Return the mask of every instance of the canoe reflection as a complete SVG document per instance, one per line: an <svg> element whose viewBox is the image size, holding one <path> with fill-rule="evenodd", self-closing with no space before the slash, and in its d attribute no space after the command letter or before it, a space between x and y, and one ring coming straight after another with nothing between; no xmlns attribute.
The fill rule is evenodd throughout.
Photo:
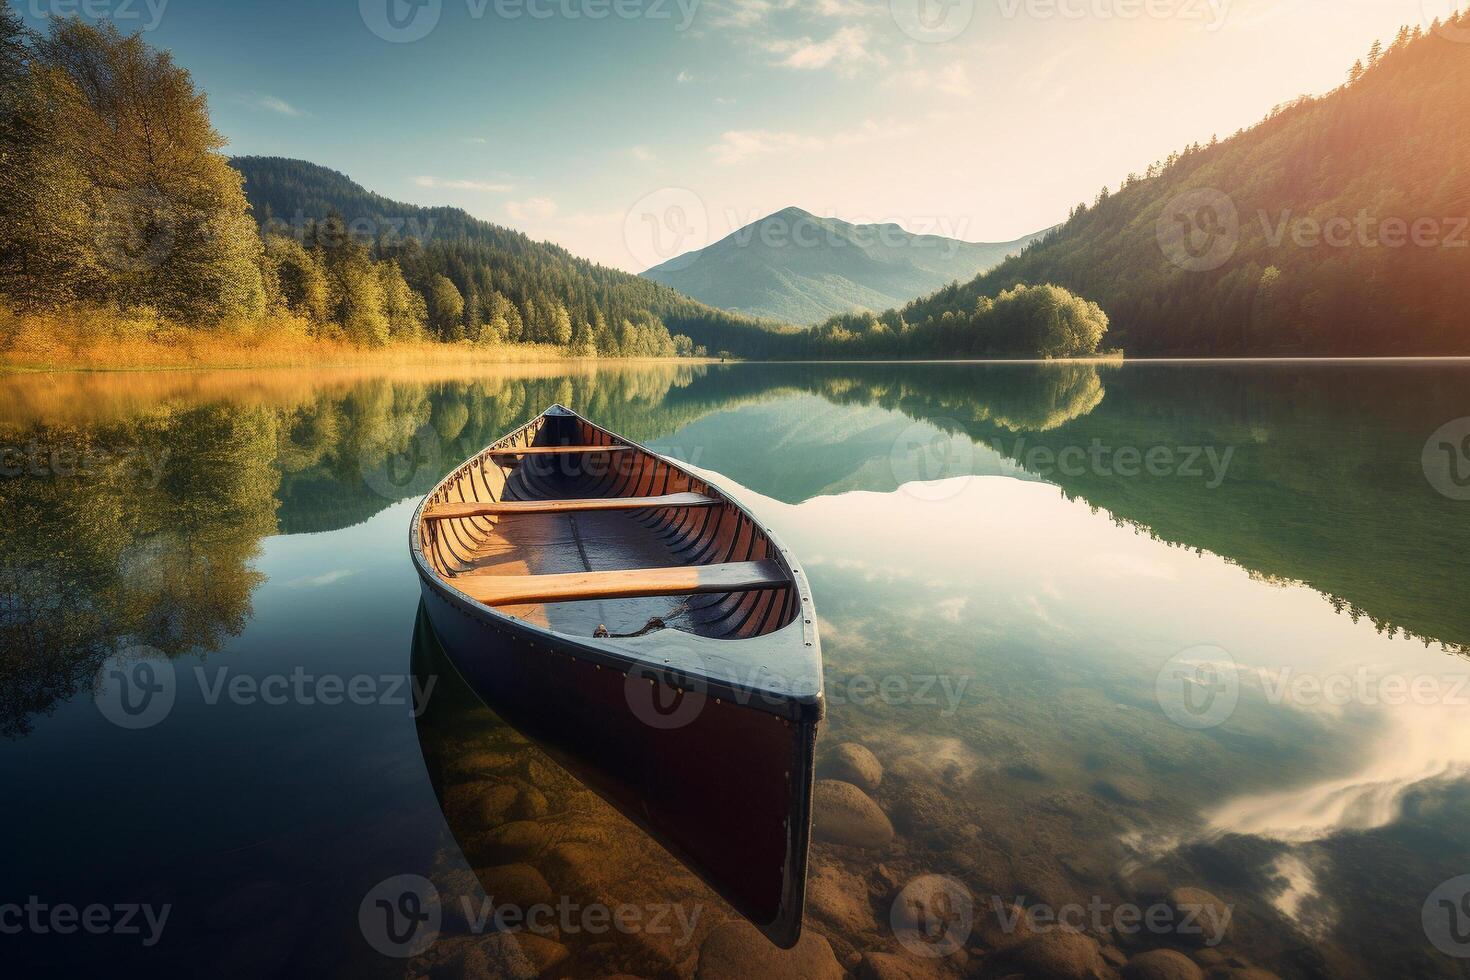
<svg viewBox="0 0 1470 980"><path fill-rule="evenodd" d="M414 631L413 670L422 683L437 679L417 724L425 763L447 824L485 894L496 908L512 906L516 915L538 905L563 906L551 914L559 941L593 960L577 966L650 975L688 964L712 926L731 917L731 906L781 947L794 944L799 933L806 865L780 845L788 821L807 820L805 793L757 792L739 773L741 760L761 750L758 735L738 727L738 720L757 712L739 712L732 720L703 709L699 721L672 732L641 726L646 736L608 725L606 716L518 689L482 690L485 700L458 673L421 607ZM590 909L607 910L601 928L581 921ZM797 893L794 924L783 919L792 887Z"/></svg>

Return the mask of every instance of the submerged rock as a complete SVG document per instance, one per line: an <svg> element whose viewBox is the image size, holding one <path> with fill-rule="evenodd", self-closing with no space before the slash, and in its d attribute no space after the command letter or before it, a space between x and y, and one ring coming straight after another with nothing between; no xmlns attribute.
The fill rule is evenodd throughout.
<svg viewBox="0 0 1470 980"><path fill-rule="evenodd" d="M911 949L913 943L928 947L941 956L957 952L968 939L973 930L976 914L975 901L965 884L951 877L926 873L907 883L892 903L889 919L894 934Z"/></svg>
<svg viewBox="0 0 1470 980"><path fill-rule="evenodd" d="M977 938L988 948L996 950L1011 949L1033 938L1034 934L1032 923L1028 913L1019 906L987 900L978 903L975 910Z"/></svg>
<svg viewBox="0 0 1470 980"><path fill-rule="evenodd" d="M514 762L512 758L502 753L490 751L484 751L465 754L454 758L449 763L450 773L468 776L475 776L480 774L497 772L510 766Z"/></svg>
<svg viewBox="0 0 1470 980"><path fill-rule="evenodd" d="M1204 974L1197 964L1181 953L1167 949L1155 949L1138 955L1129 960L1123 971L1126 980L1203 980Z"/></svg>
<svg viewBox="0 0 1470 980"><path fill-rule="evenodd" d="M485 894L490 897L497 906L510 904L524 910L537 905L554 905L556 901L553 891L539 870L527 864L518 863L478 869L476 874Z"/></svg>
<svg viewBox="0 0 1470 980"><path fill-rule="evenodd" d="M808 905L813 914L830 922L846 933L875 931L877 927L868 898L868 890L863 878L827 864L814 869L807 883Z"/></svg>
<svg viewBox="0 0 1470 980"><path fill-rule="evenodd" d="M539 790L529 786L522 789L517 796L512 814L519 819L535 819L545 816L549 811L549 805L546 798Z"/></svg>
<svg viewBox="0 0 1470 980"><path fill-rule="evenodd" d="M447 932L471 932L468 915L472 915L479 909L484 898L478 878L467 869L458 868L436 875L433 880L442 911L443 930Z"/></svg>
<svg viewBox="0 0 1470 980"><path fill-rule="evenodd" d="M700 947L696 980L751 980L755 978L790 978L794 980L842 980L844 972L826 939L808 928L792 950L779 950L752 925L744 920L731 920L714 927Z"/></svg>
<svg viewBox="0 0 1470 980"><path fill-rule="evenodd" d="M434 969L434 978L461 978L465 980L531 980L556 968L569 957L569 951L559 943L530 934L492 933L474 944L465 946Z"/></svg>
<svg viewBox="0 0 1470 980"><path fill-rule="evenodd" d="M482 841L484 855L490 860L501 863L511 863L537 852L546 842L546 832L538 823L521 820L507 823L489 832Z"/></svg>
<svg viewBox="0 0 1470 980"><path fill-rule="evenodd" d="M869 793L875 791L881 782L883 774L883 766L869 749L856 742L845 742L836 746L825 756L818 768L818 773L827 777L851 783Z"/></svg>
<svg viewBox="0 0 1470 980"><path fill-rule="evenodd" d="M932 958L920 959L914 956L882 952L865 952L862 956L856 973L861 980L933 980L944 975L941 971L936 960Z"/></svg>
<svg viewBox="0 0 1470 980"><path fill-rule="evenodd" d="M1215 945L1227 938L1230 931L1233 910L1228 904L1213 894L1203 889L1192 887L1180 887L1169 892L1168 901L1176 913L1174 932L1179 941L1192 945L1203 946Z"/></svg>
<svg viewBox="0 0 1470 980"><path fill-rule="evenodd" d="M1052 929L1037 935L1019 947L1014 958L1028 976L1044 977L1050 980L1097 980L1112 973L1101 955L1099 944L1089 936L1061 929Z"/></svg>
<svg viewBox="0 0 1470 980"><path fill-rule="evenodd" d="M815 783L813 830L817 838L835 843L868 848L878 847L889 842L894 836L892 824L878 805L855 784L832 779L820 779Z"/></svg>

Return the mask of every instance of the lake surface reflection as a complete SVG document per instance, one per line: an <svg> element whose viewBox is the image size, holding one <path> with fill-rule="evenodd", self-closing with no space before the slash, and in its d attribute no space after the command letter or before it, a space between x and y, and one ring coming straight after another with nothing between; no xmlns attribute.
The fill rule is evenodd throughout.
<svg viewBox="0 0 1470 980"><path fill-rule="evenodd" d="M1210 976L1465 976L1470 970L1470 770L1470 364L800 365L521 367L464 377L416 373L47 375L0 378L0 779L9 799L0 902L20 905L0 952L71 968L246 976L726 976L732 971L799 975L1098 976L1194 966ZM414 503L448 468L555 401L706 472L746 501L800 556L817 595L829 702L819 776L855 784L875 808L819 802L804 945L782 958L731 923L730 909L632 825L474 699L416 621L418 586L403 546ZM434 942L399 944L377 917L376 888L403 874L424 878ZM52 912L96 906L95 927L65 932ZM531 923L504 912L553 909ZM1083 935L1048 927L1059 915Z"/></svg>

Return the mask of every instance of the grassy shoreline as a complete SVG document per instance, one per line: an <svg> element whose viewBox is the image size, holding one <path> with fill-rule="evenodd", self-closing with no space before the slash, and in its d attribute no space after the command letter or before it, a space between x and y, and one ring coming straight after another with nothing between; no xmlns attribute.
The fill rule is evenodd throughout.
<svg viewBox="0 0 1470 980"><path fill-rule="evenodd" d="M0 311L0 371L227 369L231 368L360 366L412 364L517 363L566 360L566 351L550 345L498 345L493 347L401 339L380 347L363 347L341 339L314 335L303 321L290 317L222 324L209 330L176 326L145 314L138 317L82 311L18 314Z"/></svg>

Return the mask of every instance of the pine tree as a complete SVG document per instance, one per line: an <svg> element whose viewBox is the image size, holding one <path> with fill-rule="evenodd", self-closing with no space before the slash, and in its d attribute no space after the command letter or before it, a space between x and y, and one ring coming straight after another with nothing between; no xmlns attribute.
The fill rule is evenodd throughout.
<svg viewBox="0 0 1470 980"><path fill-rule="evenodd" d="M306 319L316 325L325 325L331 317L329 284L317 252L306 250L299 242L282 235L267 235L264 245L266 259L273 271L280 298L286 312Z"/></svg>
<svg viewBox="0 0 1470 980"><path fill-rule="evenodd" d="M549 329L546 336L548 342L564 347L570 344L572 337L572 325L569 313L564 305L559 302L554 302L551 308L549 319Z"/></svg>
<svg viewBox="0 0 1470 980"><path fill-rule="evenodd" d="M453 282L446 276L440 274L433 277L427 302L430 327L442 341L456 341L463 338L463 329L464 301L460 292Z"/></svg>

